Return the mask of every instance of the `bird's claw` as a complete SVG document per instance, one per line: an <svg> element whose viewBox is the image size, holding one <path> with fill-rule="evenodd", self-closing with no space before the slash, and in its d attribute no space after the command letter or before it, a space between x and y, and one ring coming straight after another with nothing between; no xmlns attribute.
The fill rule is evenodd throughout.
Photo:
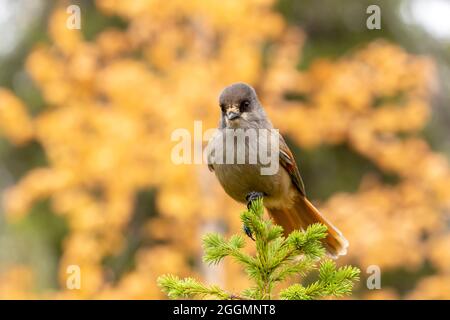
<svg viewBox="0 0 450 320"><path fill-rule="evenodd" d="M243 229L247 236L253 240L254 242L255 240L252 233L251 229L246 225L244 223L243 228Z"/></svg>
<svg viewBox="0 0 450 320"><path fill-rule="evenodd" d="M263 193L259 192L251 191L253 192L248 193L245 198L247 202L247 209L250 209L251 205L251 203L259 198L261 198L265 195Z"/></svg>
<svg viewBox="0 0 450 320"><path fill-rule="evenodd" d="M262 198L264 195L264 194L260 192L253 191L249 193L248 193L245 198L247 202L247 209L250 210L252 202L258 199L258 198ZM253 240L254 242L255 240L251 230L248 226L244 224L243 227L243 229L247 236Z"/></svg>

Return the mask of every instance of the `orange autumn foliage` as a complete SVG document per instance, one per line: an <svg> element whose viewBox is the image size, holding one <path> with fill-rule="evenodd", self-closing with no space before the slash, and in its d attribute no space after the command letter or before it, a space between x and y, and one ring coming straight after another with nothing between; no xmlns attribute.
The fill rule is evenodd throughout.
<svg viewBox="0 0 450 320"><path fill-rule="evenodd" d="M48 26L51 43L37 45L28 57L26 67L44 97L47 107L32 118L14 93L2 88L0 92L0 133L15 145L35 140L43 147L48 161L48 167L34 168L4 194L3 203L10 220L22 218L38 200L50 198L53 211L66 219L69 228L59 263L59 291L31 294L33 271L17 265L0 276L0 298L8 298L10 292L20 298L164 298L156 285L156 278L163 273L175 273L181 276L191 275L224 284L235 291L245 287L248 281L236 265L227 263L212 270L201 266L201 235L210 230L240 232L239 212L244 208L227 197L205 165L174 165L171 160L171 133L178 128L192 129L195 120L202 120L204 128L215 128L218 119L217 94L230 82L243 81L255 86L275 126L301 148L312 148L326 144L344 144L371 162L381 171L398 176L398 183L388 186L372 175L364 176L356 193L335 193L320 207L350 240L349 255L341 261L356 261L363 269L374 264L387 271L402 268L415 271L428 261L436 268L435 273L420 280L407 297L450 298L450 267L448 218L450 210L450 163L444 156L434 152L420 134L431 113L429 100L435 76L432 61L424 57L412 55L395 45L378 40L334 61L319 58L305 72L297 69L305 36L301 30L289 26L273 8L273 0L183 1L154 1L96 0L96 6L106 15L117 15L129 23L125 29L104 29L91 40L85 40L80 31L66 29L64 0L52 13ZM135 232L149 244L138 246L132 270L112 282L104 258L120 255L126 244L126 228L131 223L137 192L155 189L157 216L149 218ZM80 265L83 285L80 290L66 290L67 265ZM287 99L288 92L306 96L305 101ZM386 297L395 298L400 294L393 288L386 288ZM373 296L363 288L360 298Z"/></svg>

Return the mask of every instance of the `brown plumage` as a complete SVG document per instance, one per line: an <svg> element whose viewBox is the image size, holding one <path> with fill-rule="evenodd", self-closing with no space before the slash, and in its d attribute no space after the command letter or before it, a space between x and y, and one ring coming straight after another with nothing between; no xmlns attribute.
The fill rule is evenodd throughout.
<svg viewBox="0 0 450 320"><path fill-rule="evenodd" d="M327 251L330 256L334 258L340 255L345 255L347 252L348 243L339 230L335 227L312 205L306 197L301 196L296 198L295 202L291 208L286 208L282 207L276 208L268 208L269 215L274 219L275 223L283 227L285 235L287 235L294 230L299 229L303 230L311 224L320 222L328 227L328 234L324 242Z"/></svg>
<svg viewBox="0 0 450 320"><path fill-rule="evenodd" d="M296 163L292 153L281 135L272 131L273 127L258 100L254 89L244 83L237 83L225 88L220 97L220 104L222 111L222 115L218 132L209 142L208 165L211 170L215 172L217 178L226 192L237 201L245 203L249 194L256 192L264 195L264 204L274 221L283 227L286 235L297 229L305 229L308 225L319 222L327 226L328 234L324 242L329 255L333 257L346 254L348 243L339 230L330 223L309 201L306 197L305 189ZM226 154L226 147L221 143L228 134L233 133L237 129L268 129L270 133L270 139L279 141L279 151L278 155L279 169L274 175L261 175L262 163L222 163L216 159L215 149L222 148ZM232 150L234 159L238 158L239 150L245 150L245 159L249 159L249 150L257 150L262 142L259 137L252 139L237 140Z"/></svg>
<svg viewBox="0 0 450 320"><path fill-rule="evenodd" d="M333 258L347 253L348 242L343 236L341 232L322 215L306 197L304 185L298 168L293 155L282 137L280 135L280 165L286 170L290 176L294 186L299 192L294 198L294 202L292 206L287 208L282 206L273 208L268 208L269 213L276 223L282 226L286 235L297 229L306 229L307 226L314 223L321 223L328 227L328 234L325 240L325 245L328 252Z"/></svg>

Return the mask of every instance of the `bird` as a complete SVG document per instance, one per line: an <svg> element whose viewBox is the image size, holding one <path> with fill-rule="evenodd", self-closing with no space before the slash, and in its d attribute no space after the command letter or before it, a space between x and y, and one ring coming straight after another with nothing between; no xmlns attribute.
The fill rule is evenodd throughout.
<svg viewBox="0 0 450 320"><path fill-rule="evenodd" d="M304 185L297 165L293 155L281 134L274 128L263 108L254 89L248 84L240 82L225 87L219 96L220 118L219 127L207 144L207 158L208 168L213 171L224 191L233 199L248 206L258 198L263 198L264 206L275 223L283 227L284 235L288 236L293 230L305 230L310 224L321 223L327 227L327 235L323 242L329 257L336 258L347 253L348 242L341 232L307 199ZM251 130L268 130L270 138L265 141L276 141L279 145L275 161L278 161L278 170L273 174L262 174L261 169L263 165L260 160L250 163L249 158L249 152L257 149L260 145L269 142L261 142L261 137L257 135L247 135L247 139L234 139L228 150L232 155L229 161L219 160L221 153L226 154L228 144L224 142L226 138L239 130L243 132ZM244 150L246 158L244 162L237 161L239 150ZM244 231L253 239L250 229L244 225Z"/></svg>

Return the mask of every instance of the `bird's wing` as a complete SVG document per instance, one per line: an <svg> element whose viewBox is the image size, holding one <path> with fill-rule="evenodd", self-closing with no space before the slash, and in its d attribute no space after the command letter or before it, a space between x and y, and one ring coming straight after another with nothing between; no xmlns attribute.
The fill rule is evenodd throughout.
<svg viewBox="0 0 450 320"><path fill-rule="evenodd" d="M286 143L281 135L280 136L279 157L281 166L287 171L291 178L293 182L302 195L306 196L304 184L301 177L293 155Z"/></svg>

